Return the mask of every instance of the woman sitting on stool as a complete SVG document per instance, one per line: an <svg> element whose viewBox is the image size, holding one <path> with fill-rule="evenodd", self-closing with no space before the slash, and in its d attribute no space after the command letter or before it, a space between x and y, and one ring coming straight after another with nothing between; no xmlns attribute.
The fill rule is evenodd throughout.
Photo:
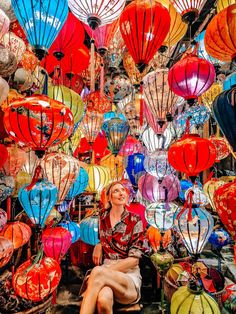
<svg viewBox="0 0 236 314"><path fill-rule="evenodd" d="M100 242L95 246L93 254L93 260L96 265L89 276L87 288L84 295L81 307L80 314L93 314L97 310L99 314L109 314L113 313L113 307L114 301L123 304L135 304L140 300L141 278L139 266L139 258L141 257L143 249L143 225L140 216L127 211L126 206L128 199L128 194L125 187L120 182L113 182L107 190L107 195L109 204L108 208L101 212L100 217L99 226ZM103 255L104 261L101 266Z"/></svg>

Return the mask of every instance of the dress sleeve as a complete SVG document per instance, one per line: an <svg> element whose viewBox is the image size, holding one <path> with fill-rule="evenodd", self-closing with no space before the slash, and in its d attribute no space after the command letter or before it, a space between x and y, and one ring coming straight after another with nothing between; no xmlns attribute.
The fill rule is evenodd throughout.
<svg viewBox="0 0 236 314"><path fill-rule="evenodd" d="M130 243L131 243L128 253L128 256L131 257L141 258L142 254L144 249L143 248L144 237L143 224L141 220L142 219L137 219L133 229L132 236Z"/></svg>

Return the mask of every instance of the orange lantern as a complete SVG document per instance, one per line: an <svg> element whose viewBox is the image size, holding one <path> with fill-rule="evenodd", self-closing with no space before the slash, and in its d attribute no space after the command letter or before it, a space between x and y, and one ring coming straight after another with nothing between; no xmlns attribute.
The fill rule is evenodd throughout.
<svg viewBox="0 0 236 314"><path fill-rule="evenodd" d="M98 90L91 93L87 96L83 100L86 106L88 112L89 111L95 111L100 113L104 113L110 110L111 108L111 104L110 102L105 95L101 94L102 93Z"/></svg>
<svg viewBox="0 0 236 314"><path fill-rule="evenodd" d="M11 103L18 99L22 99L25 97L23 96L14 89L10 89L6 99L1 105L2 110L5 111L7 107L8 108L11 104Z"/></svg>
<svg viewBox="0 0 236 314"><path fill-rule="evenodd" d="M15 250L27 243L31 236L31 229L27 224L17 221L13 221L15 222L9 222L5 225L3 229L0 233L0 235L9 240L13 243L14 250Z"/></svg>
<svg viewBox="0 0 236 314"><path fill-rule="evenodd" d="M112 153L102 158L99 165L109 168L111 180L116 181L118 181L122 179L122 177L124 170L124 161L123 157L119 156L120 155L114 156Z"/></svg>
<svg viewBox="0 0 236 314"><path fill-rule="evenodd" d="M37 58L33 52L29 50L26 50L23 55L21 61L20 65L18 66L21 66L26 70L30 72L33 72L35 69L38 63L38 59Z"/></svg>

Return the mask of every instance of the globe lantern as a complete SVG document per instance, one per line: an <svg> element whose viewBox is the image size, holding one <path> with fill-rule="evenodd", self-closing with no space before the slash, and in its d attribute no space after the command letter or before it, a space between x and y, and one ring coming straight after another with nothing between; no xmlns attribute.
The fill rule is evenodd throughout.
<svg viewBox="0 0 236 314"><path fill-rule="evenodd" d="M168 10L157 1L152 2L146 1L140 2L139 0L135 0L126 6L121 15L120 20L120 31L129 52L133 58L140 72L142 72L148 64L162 44L168 33L170 26L170 16Z"/></svg>
<svg viewBox="0 0 236 314"><path fill-rule="evenodd" d="M52 145L55 145L66 139L71 133L73 129L73 116L70 110L60 102L51 99L43 95L35 95L37 96L27 97L24 99L13 102L10 107L6 109L4 117L4 123L6 130L11 138L15 140L16 142L24 144L29 147L33 148L38 156L42 157L46 148Z"/></svg>
<svg viewBox="0 0 236 314"><path fill-rule="evenodd" d="M0 268L6 265L10 260L12 256L14 249L12 242L6 238L2 236L0 236Z"/></svg>
<svg viewBox="0 0 236 314"><path fill-rule="evenodd" d="M172 135L170 131L171 130L166 129L163 134L155 134L155 133L151 127L147 127L144 131L142 135L142 140L144 144L149 152L154 152L158 150L159 150L167 149L168 148L170 144L172 139Z"/></svg>
<svg viewBox="0 0 236 314"><path fill-rule="evenodd" d="M31 73L22 67L20 68L18 68L14 74L13 81L13 85L14 83L15 88L21 92L23 92L30 89L33 84L33 81Z"/></svg>
<svg viewBox="0 0 236 314"><path fill-rule="evenodd" d="M98 220L99 220L98 216L91 216L82 220L80 223L81 240L86 243L94 246L99 242L98 235Z"/></svg>
<svg viewBox="0 0 236 314"><path fill-rule="evenodd" d="M196 207L191 208L192 205L189 203L177 212L176 213L174 219L174 223L177 230L183 241L185 246L190 254L196 257L201 253L211 234L213 230L214 225L214 221L212 216L204 209Z"/></svg>
<svg viewBox="0 0 236 314"><path fill-rule="evenodd" d="M57 287L60 281L61 277L61 270L59 265L57 261L49 257L45 257L37 261L29 259L18 267L13 277L13 287L16 294L25 299L30 300L34 302L38 302L44 299L54 291Z"/></svg>
<svg viewBox="0 0 236 314"><path fill-rule="evenodd" d="M113 77L107 77L105 81L104 88L104 92L107 97L108 98L115 103L117 103L129 95L133 93L133 87L129 79L126 75L122 74L117 74L119 75L113 75Z"/></svg>
<svg viewBox="0 0 236 314"><path fill-rule="evenodd" d="M0 233L0 236L2 236L7 239L11 241L15 250L19 248L28 242L31 236L31 228L26 224L22 222L16 221L12 222L8 222L4 227Z"/></svg>
<svg viewBox="0 0 236 314"><path fill-rule="evenodd" d="M89 178L88 185L86 189L88 192L92 192L94 193L98 192L98 193L102 191L103 188L107 186L110 182L110 169L106 167L97 165L89 164L91 165L86 166L86 170L88 174Z"/></svg>
<svg viewBox="0 0 236 314"><path fill-rule="evenodd" d="M117 181L121 180L124 172L125 167L124 164L124 158L118 155L109 154L105 156L100 160L100 165L106 167L110 170L110 174L111 180L116 181Z"/></svg>
<svg viewBox="0 0 236 314"><path fill-rule="evenodd" d="M103 121L103 115L100 113L96 111L87 111L82 120L80 124L80 128L84 135L90 145L91 146L94 142L98 134L101 129Z"/></svg>
<svg viewBox="0 0 236 314"><path fill-rule="evenodd" d="M4 11L0 8L0 41L2 37L7 33L9 29L10 21L8 17Z"/></svg>
<svg viewBox="0 0 236 314"><path fill-rule="evenodd" d="M87 172L84 168L80 167L79 173L77 177L71 186L66 196L65 195L65 200L73 200L75 197L76 196L84 192L88 184L89 177Z"/></svg>
<svg viewBox="0 0 236 314"><path fill-rule="evenodd" d="M182 17L183 21L187 22L191 24L197 17L204 3L204 0L197 0L193 2L194 1L188 0L183 2L182 0L170 0L170 1L173 5L178 13L180 13Z"/></svg>
<svg viewBox="0 0 236 314"><path fill-rule="evenodd" d="M131 182L134 188L137 188L139 178L145 173L145 171L144 164L143 166L145 156L143 154L139 153L135 153L135 154L128 156L127 162L126 171Z"/></svg>
<svg viewBox="0 0 236 314"><path fill-rule="evenodd" d="M20 24L23 28L27 36L28 41L32 45L36 55L41 60L46 54L48 49L51 45L60 31L62 27L66 20L68 13L68 6L66 0L55 0L51 1L47 0L42 3L41 1L34 4L31 2L24 3L26 2L23 0L12 0L12 5L15 14Z"/></svg>
<svg viewBox="0 0 236 314"><path fill-rule="evenodd" d="M214 212L215 210L216 212L216 208L214 202L214 194L216 190L220 187L226 183L222 180L215 178L213 178L209 180L204 184L203 189L204 192L207 196L210 204Z"/></svg>
<svg viewBox="0 0 236 314"><path fill-rule="evenodd" d="M226 8L214 16L213 18L207 26L204 40L207 53L213 57L221 61L228 62L234 60L236 54L236 50L235 48L236 44L236 40L234 18L234 13L236 6L235 2L234 4Z"/></svg>
<svg viewBox="0 0 236 314"><path fill-rule="evenodd" d="M210 88L213 83L215 79L215 71L214 67L211 63L204 59L198 58L195 52L190 53L186 53L180 61L179 61L173 66L171 68L168 75L168 80L170 88L174 93L184 98L191 104L208 89Z"/></svg>
<svg viewBox="0 0 236 314"><path fill-rule="evenodd" d="M187 175L193 180L195 180L196 176L202 171L212 166L215 161L216 155L216 151L215 147L209 140L202 138L196 134L185 134L182 138L171 145L168 151L168 160L171 166L178 171L183 172Z"/></svg>
<svg viewBox="0 0 236 314"><path fill-rule="evenodd" d="M59 226L57 227L47 228L43 231L42 235L42 239L43 249L46 256L52 258L58 262L62 261L61 260L67 252L72 242L72 237L70 232L64 228Z"/></svg>
<svg viewBox="0 0 236 314"><path fill-rule="evenodd" d="M216 162L221 162L219 161L227 157L230 153L229 145L227 141L224 137L214 136L210 136L209 138L210 142L214 144L216 149Z"/></svg>
<svg viewBox="0 0 236 314"><path fill-rule="evenodd" d="M69 220L62 219L64 220L58 225L70 232L72 238L71 242L74 243L79 240L80 236L80 227L78 223L71 221L70 222L70 217L68 217Z"/></svg>
<svg viewBox="0 0 236 314"><path fill-rule="evenodd" d="M126 157L133 154L138 152L141 148L141 144L140 141L139 141L130 135L128 135L125 140L123 144L120 149L119 154L121 156L126 156Z"/></svg>

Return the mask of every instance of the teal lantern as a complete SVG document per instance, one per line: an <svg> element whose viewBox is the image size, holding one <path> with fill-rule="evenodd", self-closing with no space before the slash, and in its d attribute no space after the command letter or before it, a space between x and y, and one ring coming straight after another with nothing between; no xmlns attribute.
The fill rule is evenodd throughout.
<svg viewBox="0 0 236 314"><path fill-rule="evenodd" d="M97 245L95 244L99 243L98 234L98 216L91 216L84 219L80 222L80 237L82 241L86 243L92 245Z"/></svg>
<svg viewBox="0 0 236 314"><path fill-rule="evenodd" d="M12 0L11 3L15 14L20 24L23 28L26 34L27 38L29 42L33 47L35 53L39 60L42 60L58 34L66 20L68 13L68 4L67 0L24 0Z"/></svg>
<svg viewBox="0 0 236 314"><path fill-rule="evenodd" d="M80 236L80 227L78 223L71 221L70 217L68 213L69 212L66 212L65 217L61 223L58 225L64 228L70 232L72 237L72 243L74 243L79 240Z"/></svg>
<svg viewBox="0 0 236 314"><path fill-rule="evenodd" d="M82 193L86 188L88 184L88 178L89 180L88 174L81 166L80 169L79 174L77 177L71 187L65 198L65 201L69 201L74 199L75 197L76 196Z"/></svg>

